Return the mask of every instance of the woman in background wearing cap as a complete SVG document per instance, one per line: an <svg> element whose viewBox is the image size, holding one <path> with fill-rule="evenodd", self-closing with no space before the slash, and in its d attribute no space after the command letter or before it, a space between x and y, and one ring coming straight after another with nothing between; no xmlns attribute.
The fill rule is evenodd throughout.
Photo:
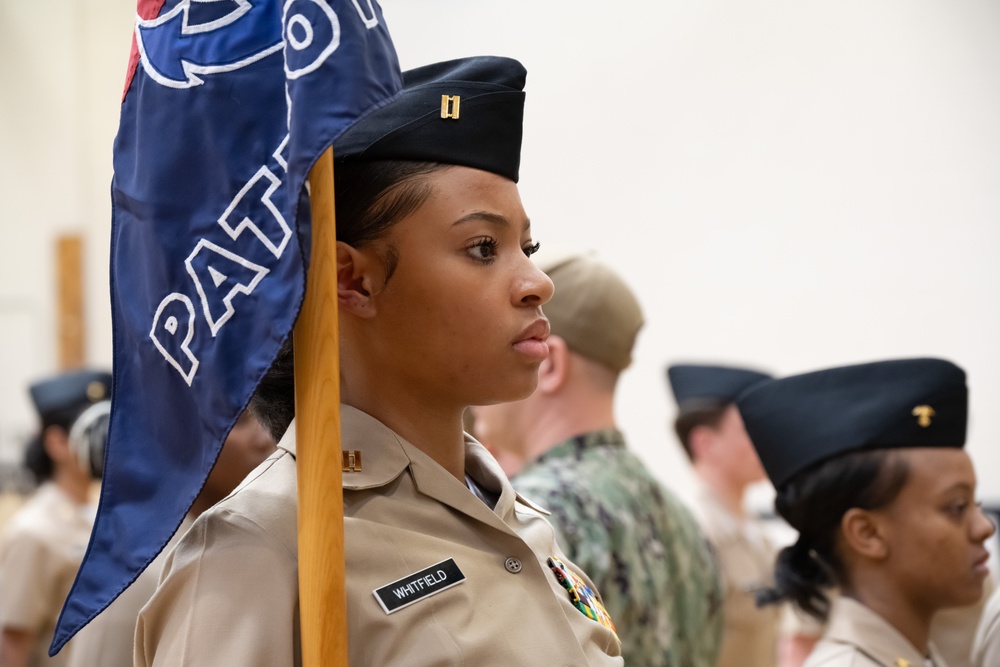
<svg viewBox="0 0 1000 667"><path fill-rule="evenodd" d="M488 57L445 62L406 72L401 96L354 126L335 144L341 363L343 478L350 665L621 665L618 639L586 577L564 558L542 513L519 499L487 450L462 432L465 407L522 398L534 391L549 329L540 307L551 297L552 284L528 259L536 248L517 188L525 70L514 60ZM136 665L276 667L299 664L294 439L291 355L286 348L260 386L251 408L280 440L279 449L238 490L199 518L168 559L157 593L143 611L137 628Z"/></svg>
<svg viewBox="0 0 1000 667"><path fill-rule="evenodd" d="M833 369L762 383L739 398L738 405L748 431L777 490L776 509L800 534L797 542L780 553L775 572L775 588L762 594L764 604L787 599L821 620L830 616L827 632L805 664L809 667L858 666L911 667L947 667L929 640L931 620L939 609L971 604L980 598L987 573L984 543L995 529L975 502L976 479L971 460L964 451L967 405L965 373L952 363L932 358L881 362ZM842 594L831 610L826 588L839 585Z"/></svg>
<svg viewBox="0 0 1000 667"><path fill-rule="evenodd" d="M110 396L111 374L85 370L62 374L31 384L30 394L41 421L40 433L29 444L25 455L26 463L40 485L31 498L5 526L0 545L0 667L17 667L67 664L73 645L53 658L48 658L47 651L57 619L88 544L95 509L89 501L91 472L71 445L71 432L75 437L87 415L103 408L103 415L107 415L105 398Z"/></svg>

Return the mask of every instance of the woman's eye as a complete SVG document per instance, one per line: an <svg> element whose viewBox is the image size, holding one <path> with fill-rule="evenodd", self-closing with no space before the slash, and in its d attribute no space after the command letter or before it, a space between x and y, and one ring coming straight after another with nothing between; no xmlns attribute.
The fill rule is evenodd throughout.
<svg viewBox="0 0 1000 667"><path fill-rule="evenodd" d="M486 262L492 261L495 257L497 253L497 243L494 239L488 238L484 238L475 242L468 249L470 256L479 261Z"/></svg>
<svg viewBox="0 0 1000 667"><path fill-rule="evenodd" d="M947 506L948 513L952 515L957 517L961 517L965 512L969 506L969 503L963 501L959 502L953 503Z"/></svg>
<svg viewBox="0 0 1000 667"><path fill-rule="evenodd" d="M530 257L536 253L537 253L540 248L540 242L535 243L524 247L522 249L524 253L527 257Z"/></svg>

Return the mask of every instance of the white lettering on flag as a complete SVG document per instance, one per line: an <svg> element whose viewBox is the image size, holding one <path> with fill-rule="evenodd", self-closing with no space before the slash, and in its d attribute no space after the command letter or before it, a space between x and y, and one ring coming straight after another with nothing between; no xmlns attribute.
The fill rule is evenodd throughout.
<svg viewBox="0 0 1000 667"><path fill-rule="evenodd" d="M235 311L231 300L238 294L249 295L270 270L202 238L198 243L190 256L184 262L202 302L203 313L209 325L213 338ZM222 275L224 279L222 283L217 283L210 290L202 278L206 272L214 280L214 274ZM210 272L220 263L224 263L229 270Z"/></svg>
<svg viewBox="0 0 1000 667"><path fill-rule="evenodd" d="M194 334L195 310L193 303L185 294L172 293L161 302L155 314L152 327L149 335L154 344L167 361L176 369L190 386L200 362L191 351L189 346ZM181 317L185 325L181 333Z"/></svg>

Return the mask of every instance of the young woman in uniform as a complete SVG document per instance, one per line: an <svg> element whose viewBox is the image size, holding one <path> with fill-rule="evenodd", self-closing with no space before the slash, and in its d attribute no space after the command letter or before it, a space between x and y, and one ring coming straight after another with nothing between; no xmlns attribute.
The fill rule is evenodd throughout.
<svg viewBox="0 0 1000 667"><path fill-rule="evenodd" d="M980 598L987 573L985 541L995 529L975 502L976 478L971 461L964 449L967 413L967 391L964 372L952 363L937 359L909 359L837 368L767 382L748 391L737 401L748 432L777 491L775 508L799 533L798 541L778 554L774 590L764 591L759 599L766 604L789 599L806 612L829 623L827 632L807 661L807 667L864 666L905 667L946 667L929 639L931 619L939 609L972 604ZM831 608L828 590L839 586L840 596Z"/></svg>
<svg viewBox="0 0 1000 667"><path fill-rule="evenodd" d="M621 665L617 636L587 578L563 556L542 513L518 497L486 449L462 432L466 406L519 399L533 392L549 329L541 309L552 293L551 281L528 259L537 247L517 190L525 71L515 60L487 57L441 63L405 73L403 95L351 128L335 145L343 448L355 463L343 476L350 665ZM169 558L157 593L139 618L137 665L228 665L277 667L299 664L294 439L291 356L287 348L259 389L251 408L281 439L278 452L254 472L234 494L201 516Z"/></svg>
<svg viewBox="0 0 1000 667"><path fill-rule="evenodd" d="M33 383L29 390L41 424L40 433L27 445L24 464L34 475L39 485L28 501L9 520L0 536L0 665L7 667L27 667L35 665L66 666L74 644L53 659L48 658L47 649L63 603L85 552L93 523L95 508L90 501L90 489L93 479L88 456L79 456L74 444L90 444L89 429L93 428L102 403L111 393L111 373L94 370L80 370L58 374ZM98 449L103 453L103 437L95 437Z"/></svg>

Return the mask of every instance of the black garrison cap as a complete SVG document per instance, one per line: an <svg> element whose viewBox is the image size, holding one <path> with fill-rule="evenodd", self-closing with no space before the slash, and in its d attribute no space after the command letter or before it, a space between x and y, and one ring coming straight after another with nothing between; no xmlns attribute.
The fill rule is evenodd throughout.
<svg viewBox="0 0 1000 667"><path fill-rule="evenodd" d="M750 387L762 381L771 379L771 375L748 369L724 366L691 364L675 364L666 369L668 380L681 413L716 408L734 402L737 397Z"/></svg>
<svg viewBox="0 0 1000 667"><path fill-rule="evenodd" d="M39 416L45 421L52 415L64 414L77 409L81 410L97 402L110 398L112 377L110 373L93 370L80 370L62 373L32 383L28 389Z"/></svg>
<svg viewBox="0 0 1000 667"><path fill-rule="evenodd" d="M749 435L774 486L778 488L801 471L834 456L856 450L910 447L961 447L965 444L968 394L965 372L953 363L939 359L924 358L885 361L823 370L760 383L738 398L737 404Z"/></svg>
<svg viewBox="0 0 1000 667"><path fill-rule="evenodd" d="M498 174L518 182L526 70L517 60L495 56L481 56L437 63L403 72L403 90L394 100L364 117L347 130L334 144L335 161L349 162L356 160L406 160L435 162L471 167Z"/></svg>

